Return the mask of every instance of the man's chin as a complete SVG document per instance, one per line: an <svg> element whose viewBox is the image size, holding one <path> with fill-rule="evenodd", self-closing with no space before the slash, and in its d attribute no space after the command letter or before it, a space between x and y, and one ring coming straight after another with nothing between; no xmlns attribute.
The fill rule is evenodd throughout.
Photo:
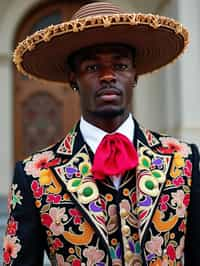
<svg viewBox="0 0 200 266"><path fill-rule="evenodd" d="M120 116L124 114L125 110L124 108L118 109L105 109L107 108L104 109L95 111L94 114L98 117L100 117L104 119L110 119Z"/></svg>

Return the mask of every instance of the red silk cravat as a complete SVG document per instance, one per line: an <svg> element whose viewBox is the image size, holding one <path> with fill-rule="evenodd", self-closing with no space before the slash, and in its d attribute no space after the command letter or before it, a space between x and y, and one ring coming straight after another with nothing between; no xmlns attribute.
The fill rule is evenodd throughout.
<svg viewBox="0 0 200 266"><path fill-rule="evenodd" d="M135 148L130 140L125 136L119 133L113 133L115 134L106 135L102 140L97 148L94 158L92 170L93 175L95 179L101 180L108 176L115 176L122 175L128 170L135 168L138 164L138 156Z"/></svg>

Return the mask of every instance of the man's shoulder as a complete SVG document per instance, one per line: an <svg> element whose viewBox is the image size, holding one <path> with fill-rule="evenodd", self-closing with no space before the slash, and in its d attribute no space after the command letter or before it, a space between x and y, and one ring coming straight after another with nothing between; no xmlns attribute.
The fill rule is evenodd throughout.
<svg viewBox="0 0 200 266"><path fill-rule="evenodd" d="M157 151L162 152L160 153L171 154L178 153L183 155L183 157L187 157L192 154L193 147L197 145L195 145L178 137L175 137L169 134L163 133L145 128L141 127L143 133L145 137L145 139L149 146L154 147L155 147Z"/></svg>

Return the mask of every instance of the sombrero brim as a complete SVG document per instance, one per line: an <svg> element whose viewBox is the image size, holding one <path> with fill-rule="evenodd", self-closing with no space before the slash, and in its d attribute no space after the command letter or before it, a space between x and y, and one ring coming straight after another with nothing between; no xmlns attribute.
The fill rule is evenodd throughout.
<svg viewBox="0 0 200 266"><path fill-rule="evenodd" d="M19 44L14 53L14 62L21 73L27 75L31 78L62 83L66 83L68 79L66 63L68 56L74 52L86 47L92 46L96 44L111 43L116 43L125 44L136 48L136 67L138 75L140 75L154 71L168 64L176 59L184 50L188 43L188 31L180 24L176 21L166 17L149 14L113 14L111 15L97 16L78 19L60 24L50 26L43 30L37 32L32 35Z"/></svg>

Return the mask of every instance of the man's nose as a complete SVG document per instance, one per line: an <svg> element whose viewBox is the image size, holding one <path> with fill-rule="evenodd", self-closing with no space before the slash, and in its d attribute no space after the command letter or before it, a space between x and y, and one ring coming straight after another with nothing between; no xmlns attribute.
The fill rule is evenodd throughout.
<svg viewBox="0 0 200 266"><path fill-rule="evenodd" d="M112 68L105 68L101 70L100 75L100 81L105 81L109 82L114 81L116 80L116 76L115 73Z"/></svg>

